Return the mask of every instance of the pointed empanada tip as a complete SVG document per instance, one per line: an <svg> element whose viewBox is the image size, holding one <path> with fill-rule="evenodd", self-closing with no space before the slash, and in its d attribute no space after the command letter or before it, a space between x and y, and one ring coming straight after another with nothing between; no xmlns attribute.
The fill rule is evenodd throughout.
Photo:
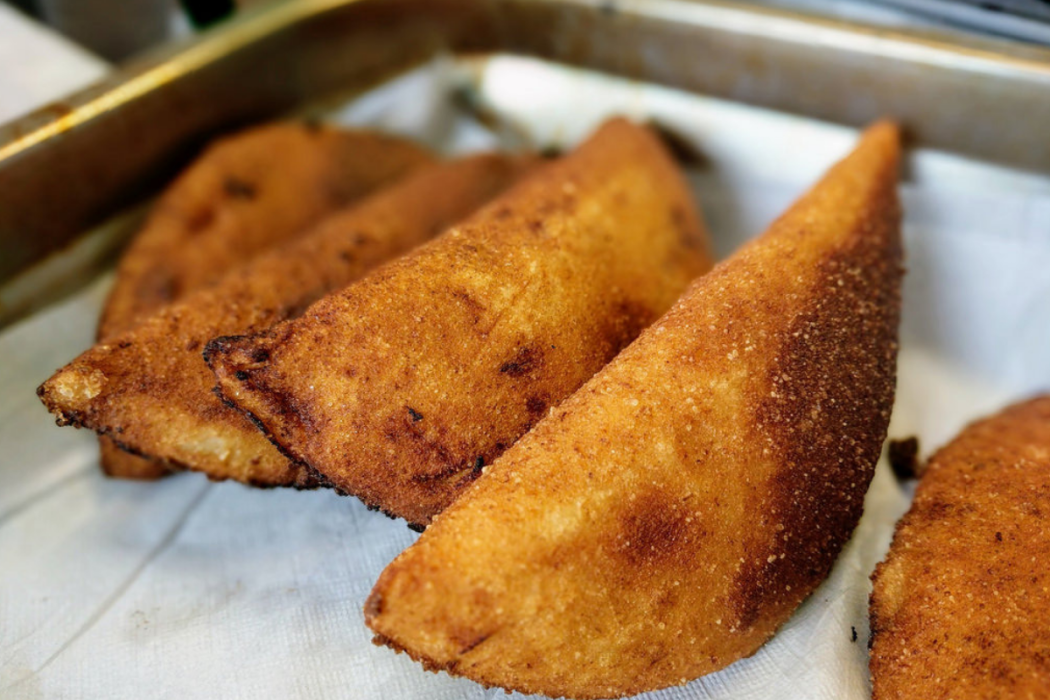
<svg viewBox="0 0 1050 700"><path fill-rule="evenodd" d="M865 129L865 134L872 134L877 133L896 138L900 137L900 125L895 120L888 118L882 118L870 124Z"/></svg>
<svg viewBox="0 0 1050 700"><path fill-rule="evenodd" d="M100 370L92 367L71 365L60 370L37 388L37 395L52 413L70 414L83 410L90 402L102 393L106 382L106 374ZM65 420L70 420L67 415Z"/></svg>
<svg viewBox="0 0 1050 700"><path fill-rule="evenodd" d="M379 590L383 580L381 578L368 597L363 608L365 623L374 631L373 623L383 611L383 593Z"/></svg>
<svg viewBox="0 0 1050 700"><path fill-rule="evenodd" d="M866 127L862 133L857 146L858 150L866 145L876 146L883 148L891 149L895 152L899 150L901 145L901 129L899 124L891 119L881 119Z"/></svg>

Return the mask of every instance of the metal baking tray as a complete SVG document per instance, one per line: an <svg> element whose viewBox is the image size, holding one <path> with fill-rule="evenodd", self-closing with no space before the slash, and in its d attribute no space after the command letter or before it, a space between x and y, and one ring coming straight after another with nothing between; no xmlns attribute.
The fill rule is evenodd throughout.
<svg viewBox="0 0 1050 700"><path fill-rule="evenodd" d="M882 29L738 3L707 0L296 0L265 5L187 43L167 47L121 68L99 83L0 127L0 324L41 301L58 276L68 286L69 265L41 275L41 263L156 189L205 140L218 131L279 114L334 93L352 95L441 53L523 55L854 126L888 115L900 121L914 144L948 150L1030 171L1050 172L1050 50L959 35Z"/></svg>

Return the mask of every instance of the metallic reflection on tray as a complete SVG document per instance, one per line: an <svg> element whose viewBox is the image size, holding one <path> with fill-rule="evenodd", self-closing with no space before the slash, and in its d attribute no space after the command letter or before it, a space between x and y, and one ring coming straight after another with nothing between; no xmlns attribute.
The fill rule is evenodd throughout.
<svg viewBox="0 0 1050 700"><path fill-rule="evenodd" d="M1044 128L1050 121L1050 50L975 39L964 45L934 35L883 30L728 2L659 0L641 3L598 0L302 0L274 3L192 41L145 57L88 89L0 128L0 288L92 227L151 192L184 161L193 148L218 131L276 114L332 93L360 91L437 54L502 53L531 55L659 84L852 125L889 115L901 121L913 142L1032 170L1050 170L1050 150Z"/></svg>

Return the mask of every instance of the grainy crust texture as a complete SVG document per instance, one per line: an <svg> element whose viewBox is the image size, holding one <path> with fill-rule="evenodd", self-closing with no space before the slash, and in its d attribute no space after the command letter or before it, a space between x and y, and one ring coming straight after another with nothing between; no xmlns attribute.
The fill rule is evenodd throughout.
<svg viewBox="0 0 1050 700"><path fill-rule="evenodd" d="M116 335L80 356L41 387L40 396L62 423L72 423L104 433L126 449L208 474L213 479L234 479L258 486L316 486L317 477L278 452L243 414L224 404L213 391L215 381L201 354L208 342L219 334L253 332L299 314L321 295L350 283L370 269L423 243L500 191L535 164L533 159L487 154L445 164L427 166L394 185L329 218L301 238L262 255L229 273L222 281L170 305L126 333Z"/></svg>
<svg viewBox="0 0 1050 700"><path fill-rule="evenodd" d="M378 639L433 668L521 692L580 698L620 697L687 682L754 653L824 578L861 515L863 498L878 458L893 401L902 267L896 182L899 141L895 127L884 124L869 129L856 149L758 238L694 283L666 315L507 452L382 573L365 607L366 620Z"/></svg>
<svg viewBox="0 0 1050 700"><path fill-rule="evenodd" d="M422 148L403 140L362 131L348 131L298 123L278 123L255 128L217 141L180 175L160 197L143 227L123 255L99 323L98 337L101 341L128 330L164 306L218 281L227 272L268 248L281 243L319 221L323 217L432 160ZM108 475L121 478L156 479L171 471L172 465L126 453L109 438L100 437L101 465Z"/></svg>
<svg viewBox="0 0 1050 700"><path fill-rule="evenodd" d="M972 424L931 458L917 488L912 507L898 525L889 555L875 570L870 607L872 633L870 666L875 700L916 699L931 700L1030 700L1050 698L1050 421L1050 395L1014 405L995 416Z"/></svg>
<svg viewBox="0 0 1050 700"><path fill-rule="evenodd" d="M276 443L364 502L422 527L503 451L598 370L671 305L693 277L710 267L702 224L682 176L656 137L646 128L615 119L573 153L549 165L434 242L313 306L303 317L256 336L215 341L208 350L224 395L259 420Z"/></svg>

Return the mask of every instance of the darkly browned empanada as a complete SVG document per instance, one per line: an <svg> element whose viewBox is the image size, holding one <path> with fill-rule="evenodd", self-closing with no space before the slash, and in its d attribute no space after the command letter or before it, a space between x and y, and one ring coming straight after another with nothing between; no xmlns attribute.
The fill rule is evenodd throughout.
<svg viewBox="0 0 1050 700"><path fill-rule="evenodd" d="M574 391L670 306L690 280L710 267L703 228L688 188L671 157L649 129L615 119L568 156L550 164L435 241L314 305L303 317L254 336L216 340L207 350L224 396L254 416L275 443L369 505L423 527L490 463L563 399Z"/></svg>
<svg viewBox="0 0 1050 700"><path fill-rule="evenodd" d="M103 341L129 329L164 306L218 281L225 273L267 249L297 235L324 217L433 160L422 148L404 140L369 132L344 130L318 125L287 122L257 127L216 141L166 189L123 256L99 323L98 338ZM146 459L121 450L110 438L100 437L101 466L109 476L151 480L167 474L174 465Z"/></svg>
<svg viewBox="0 0 1050 700"><path fill-rule="evenodd" d="M494 195L535 164L532 158L486 155L426 167L354 206L328 218L303 237L263 255L229 273L222 281L168 306L128 332L108 338L70 363L39 389L43 400L61 422L88 427L112 438L125 449L205 473L213 479L233 479L256 485L314 486L316 479L276 450L243 414L224 404L213 392L215 381L201 354L207 342L219 334L257 331L298 314L322 295L347 284L372 268L423 243ZM322 356L330 350L318 345L314 351Z"/></svg>

